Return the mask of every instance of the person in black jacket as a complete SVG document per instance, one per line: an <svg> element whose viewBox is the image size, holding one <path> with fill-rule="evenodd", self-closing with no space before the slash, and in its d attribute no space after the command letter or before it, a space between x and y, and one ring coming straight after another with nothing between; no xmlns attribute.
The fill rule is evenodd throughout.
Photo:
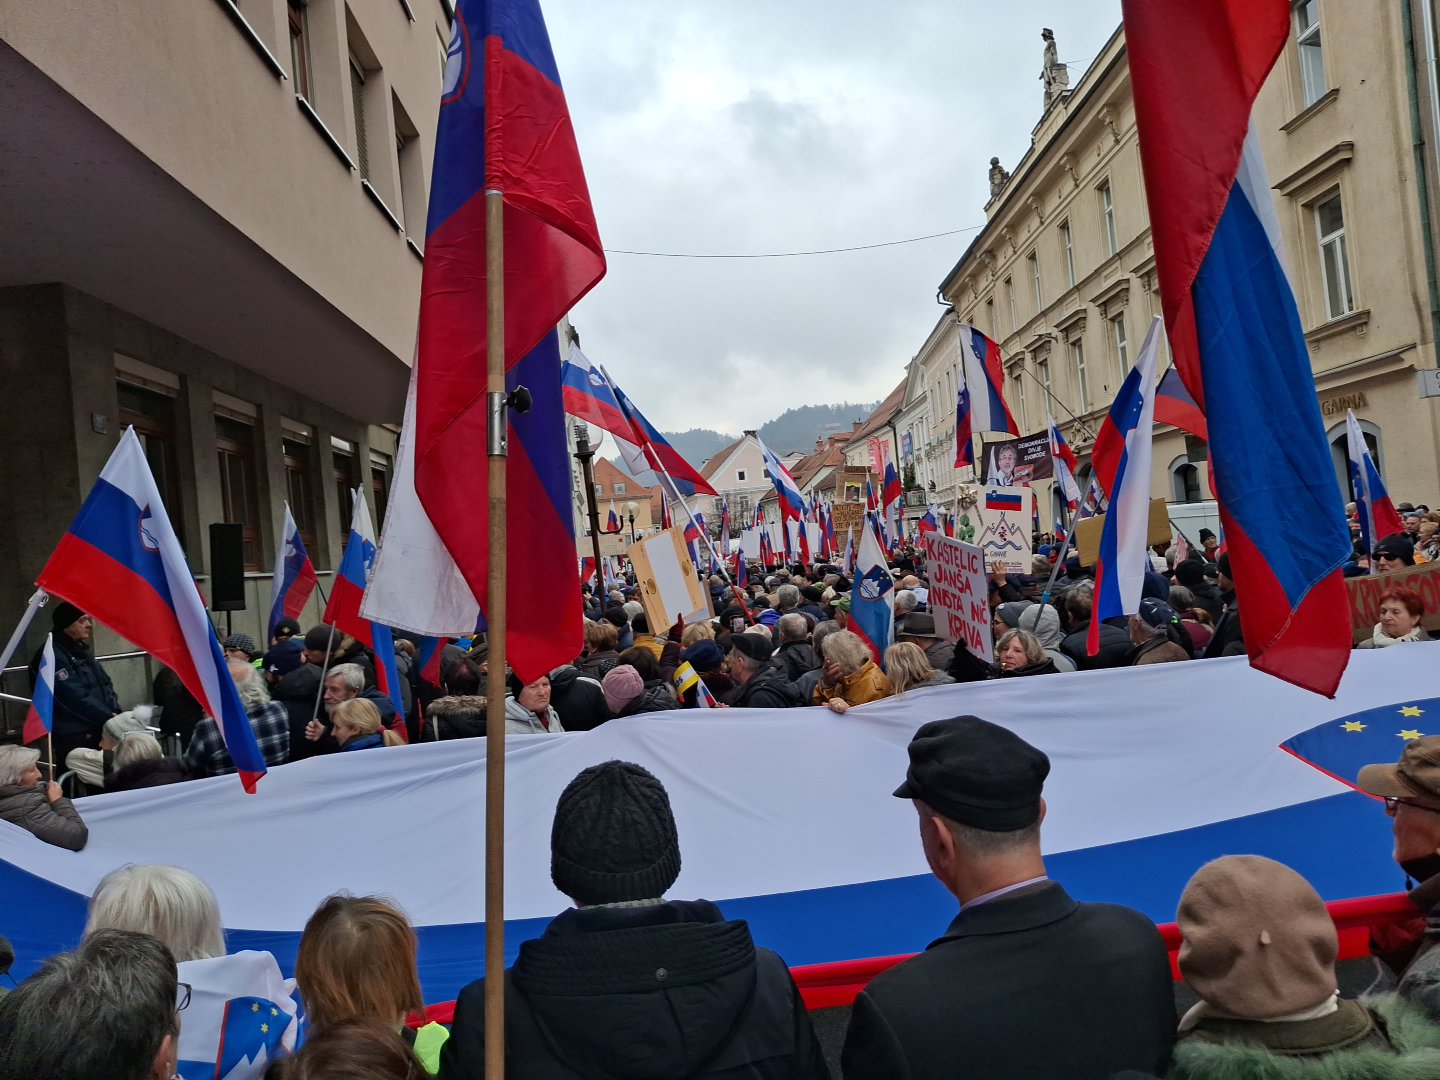
<svg viewBox="0 0 1440 1080"><path fill-rule="evenodd" d="M1174 583L1189 588L1195 599L1195 606L1209 613L1212 619L1218 621L1223 613L1224 601L1219 590L1205 578L1205 564L1197 558L1190 558L1177 563L1174 570Z"/></svg>
<svg viewBox="0 0 1440 1080"><path fill-rule="evenodd" d="M731 635L728 658L732 677L739 685L730 698L730 706L738 708L784 708L800 706L804 703L794 684L787 680L783 672L772 666L770 648L766 640L755 634L742 633Z"/></svg>
<svg viewBox="0 0 1440 1080"><path fill-rule="evenodd" d="M820 658L809 641L810 627L804 615L797 611L782 616L777 625L780 644L773 658L773 662L789 681L794 682L807 672L815 670L822 666Z"/></svg>
<svg viewBox="0 0 1440 1080"><path fill-rule="evenodd" d="M1071 630L1060 644L1060 651L1071 659L1080 670L1128 666L1135 647L1126 629L1102 622L1099 631L1099 650L1093 657L1088 654L1087 642L1093 607L1094 586L1092 582L1087 581L1076 584L1067 591L1065 599Z"/></svg>
<svg viewBox="0 0 1440 1080"><path fill-rule="evenodd" d="M52 742L56 762L63 762L70 751L79 747L98 748L104 723L122 710L109 676L91 652L92 621L90 616L69 602L59 602L50 613L55 667ZM36 652L29 668L33 687L44 648Z"/></svg>
<svg viewBox="0 0 1440 1080"><path fill-rule="evenodd" d="M1217 564L1219 572L1218 578L1224 609L1216 624L1214 632L1203 653L1205 658L1246 654L1239 607L1234 583L1230 575L1231 566L1228 551L1219 557Z"/></svg>
<svg viewBox="0 0 1440 1080"><path fill-rule="evenodd" d="M610 714L600 681L585 675L575 665L564 665L552 671L549 676L551 691L550 705L560 717L561 724L565 732L589 731L609 720Z"/></svg>
<svg viewBox="0 0 1440 1080"><path fill-rule="evenodd" d="M305 728L315 716L321 693L322 670L318 665L305 662L306 651L287 642L271 648L263 659L263 672L273 700L281 703L286 709L290 732L290 761L298 760L317 754L316 743L305 739Z"/></svg>
<svg viewBox="0 0 1440 1080"><path fill-rule="evenodd" d="M581 771L559 797L552 830L551 879L577 905L552 921L541 937L522 943L515 965L505 972L505 1075L535 1080L707 1077L747 1080L825 1080L829 1074L803 1001L783 961L772 952L755 947L747 923L729 919L710 901L668 901L663 898L681 871L680 847L668 796L660 780L639 765L613 760ZM457 1000L451 1035L440 1052L440 1080L481 1080L485 1072L484 978L467 985Z"/></svg>
<svg viewBox="0 0 1440 1080"><path fill-rule="evenodd" d="M855 1001L842 1058L845 1079L948 1080L954 1076L1102 1080L1130 1068L1164 1076L1175 1036L1176 1018L1168 954L1158 930L1144 914L1120 906L1077 902L1047 875L1040 848L1040 826L1046 812L1041 790L1050 766L1047 756L1006 729L970 715L923 724L910 742L907 778L894 795L912 800L919 816L922 844L932 872L960 903L960 911L944 934L919 955L875 977Z"/></svg>

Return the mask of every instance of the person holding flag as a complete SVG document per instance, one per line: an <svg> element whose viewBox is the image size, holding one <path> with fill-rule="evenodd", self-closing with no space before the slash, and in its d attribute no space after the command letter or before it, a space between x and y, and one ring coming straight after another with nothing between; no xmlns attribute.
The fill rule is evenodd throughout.
<svg viewBox="0 0 1440 1080"><path fill-rule="evenodd" d="M1372 553L1379 541L1404 531L1403 523L1390 498L1372 458L1353 410L1347 410L1347 446L1350 476L1363 548L1367 554Z"/></svg>
<svg viewBox="0 0 1440 1080"><path fill-rule="evenodd" d="M103 666L94 657L91 649L92 619L87 613L67 602L53 601L50 609L52 630L45 644L32 660L29 669L35 692L39 691L41 679L40 669L46 652L51 654L52 722L46 727L56 755L52 760L57 766L75 748L98 749L104 723L122 710L112 683ZM33 741L25 735L25 743Z"/></svg>
<svg viewBox="0 0 1440 1080"><path fill-rule="evenodd" d="M34 748L4 744L0 749L0 819L26 830L43 842L72 851L81 851L88 841L88 828L69 800L64 797L60 785L53 780L43 782L38 762L40 752Z"/></svg>
<svg viewBox="0 0 1440 1080"><path fill-rule="evenodd" d="M406 714L395 653L393 633L390 627L363 617L361 613L363 599L376 556L376 545L368 507L360 487L353 490L354 505L351 525L343 560L334 582L324 617L326 623L370 650L375 659L375 676L378 689L394 706L397 716L403 718Z"/></svg>

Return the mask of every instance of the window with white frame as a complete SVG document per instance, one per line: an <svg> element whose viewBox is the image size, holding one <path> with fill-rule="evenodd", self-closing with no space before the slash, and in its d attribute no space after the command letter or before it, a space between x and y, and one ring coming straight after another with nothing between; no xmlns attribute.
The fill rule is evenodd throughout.
<svg viewBox="0 0 1440 1080"><path fill-rule="evenodd" d="M1303 101L1305 106L1312 105L1328 91L1324 69L1320 24L1319 0L1302 0L1294 7L1296 40Z"/></svg>
<svg viewBox="0 0 1440 1080"><path fill-rule="evenodd" d="M1017 369L1013 377L1013 399L1016 405L1016 418L1022 430L1028 429L1028 423L1022 370Z"/></svg>
<svg viewBox="0 0 1440 1080"><path fill-rule="evenodd" d="M1118 244L1115 221L1113 194L1108 178L1098 189L1100 198L1107 254L1112 256L1118 252Z"/></svg>
<svg viewBox="0 0 1440 1080"><path fill-rule="evenodd" d="M747 479L747 470L737 470L736 473L737 482L745 482Z"/></svg>
<svg viewBox="0 0 1440 1080"><path fill-rule="evenodd" d="M1068 220L1059 225L1066 270L1066 279L1068 287L1075 287L1076 281L1073 246L1073 239L1070 225Z"/></svg>
<svg viewBox="0 0 1440 1080"><path fill-rule="evenodd" d="M1051 373L1048 358L1037 360L1036 366L1039 380L1044 390L1045 402L1047 413L1053 411L1053 407L1051 399Z"/></svg>
<svg viewBox="0 0 1440 1080"><path fill-rule="evenodd" d="M989 336L993 339L998 340L1000 336L996 323L995 306L993 297L986 299L985 305L989 330Z"/></svg>
<svg viewBox="0 0 1440 1080"><path fill-rule="evenodd" d="M1042 281L1039 261L1037 252L1032 251L1027 257L1030 273L1032 280L1034 297L1037 313L1043 310L1044 304Z"/></svg>
<svg viewBox="0 0 1440 1080"><path fill-rule="evenodd" d="M1083 414L1089 411L1089 404L1087 364L1083 339L1078 337L1070 343L1071 358L1076 373L1079 411Z"/></svg>
<svg viewBox="0 0 1440 1080"><path fill-rule="evenodd" d="M1128 342L1123 312L1116 315L1110 320L1112 329L1112 336L1121 382L1126 377L1129 370L1128 351Z"/></svg>
<svg viewBox="0 0 1440 1080"><path fill-rule="evenodd" d="M626 494L627 485L623 482L617 482L613 484L614 495L618 496L622 496Z"/></svg>
<svg viewBox="0 0 1440 1080"><path fill-rule="evenodd" d="M1011 328L1012 332L1018 331L1019 327L1017 312L1015 292L1012 278L1008 277L1004 280L1004 286L1007 298Z"/></svg>
<svg viewBox="0 0 1440 1080"><path fill-rule="evenodd" d="M1354 308L1341 194L1337 191L1314 207L1314 211L1327 316L1328 319L1335 319L1350 313Z"/></svg>

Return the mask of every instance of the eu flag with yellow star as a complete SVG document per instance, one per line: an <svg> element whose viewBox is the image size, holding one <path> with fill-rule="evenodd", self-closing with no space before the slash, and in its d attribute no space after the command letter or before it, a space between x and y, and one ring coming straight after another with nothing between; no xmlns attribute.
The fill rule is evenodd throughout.
<svg viewBox="0 0 1440 1080"><path fill-rule="evenodd" d="M1353 787L1358 772L1365 764L1397 762L1407 742L1422 736L1440 734L1440 697L1395 703L1340 717L1308 729L1283 743L1281 748L1336 779Z"/></svg>
<svg viewBox="0 0 1440 1080"><path fill-rule="evenodd" d="M217 1078L228 1078L240 1067L246 1067L275 1059L290 1019L275 1002L262 998L238 997L227 1002L221 1033L215 1073Z"/></svg>

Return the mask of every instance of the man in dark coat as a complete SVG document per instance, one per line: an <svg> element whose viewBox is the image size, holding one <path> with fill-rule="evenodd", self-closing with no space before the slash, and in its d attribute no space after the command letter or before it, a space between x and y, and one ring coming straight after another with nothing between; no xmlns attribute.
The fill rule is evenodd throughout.
<svg viewBox="0 0 1440 1080"><path fill-rule="evenodd" d="M541 937L522 943L515 965L505 972L505 1075L537 1080L571 1080L578 1076L626 1078L721 1077L731 1080L827 1080L828 1073L805 1006L782 959L754 945L746 922L729 920L709 901L666 901L663 897L681 871L678 838L667 794L659 780L638 765L613 760L581 771L559 797L552 832L552 880L577 905L554 919ZM452 1033L441 1052L440 1080L481 1080L485 1073L484 978L465 987L456 1004Z"/></svg>
<svg viewBox="0 0 1440 1080"><path fill-rule="evenodd" d="M794 682L802 675L821 667L821 661L809 641L810 627L804 615L799 610L782 616L777 625L780 643L779 648L773 658L773 662L789 681Z"/></svg>
<svg viewBox="0 0 1440 1080"><path fill-rule="evenodd" d="M1205 658L1246 654L1238 602L1234 583L1230 576L1231 569L1228 551L1220 556L1217 563L1219 587L1224 604L1224 609L1216 624L1214 632L1204 651Z"/></svg>
<svg viewBox="0 0 1440 1080"><path fill-rule="evenodd" d="M955 652L955 645L942 639L936 630L934 615L929 612L913 612L906 619L903 631L898 634L897 641L914 643L925 652L927 660L936 672L947 672L953 660Z"/></svg>
<svg viewBox="0 0 1440 1080"><path fill-rule="evenodd" d="M1093 583L1078 582L1067 591L1065 600L1071 631L1061 642L1060 651L1074 661L1078 669L1085 670L1128 666L1135 647L1126 629L1102 621L1099 631L1099 646L1097 654L1093 657L1088 654L1087 643L1093 607Z"/></svg>
<svg viewBox="0 0 1440 1080"><path fill-rule="evenodd" d="M910 743L908 777L894 795L912 800L920 818L922 844L932 872L960 902L960 912L945 933L919 955L875 977L855 1001L842 1059L846 1080L881 1077L902 1080L948 1080L956 1076L1104 1080L1125 1069L1164 1076L1174 1039L1176 1019L1168 954L1156 926L1142 913L1114 905L1077 902L1046 875L1038 833L1046 811L1041 790L1049 769L1048 757L1007 730L970 715L923 724Z"/></svg>
<svg viewBox="0 0 1440 1080"><path fill-rule="evenodd" d="M771 664L770 648L765 640L755 634L743 633L731 635L729 658L732 676L739 685L731 696L730 705L736 708L779 708L794 707L803 704L799 692L783 673Z"/></svg>
<svg viewBox="0 0 1440 1080"><path fill-rule="evenodd" d="M550 672L551 699L550 704L559 716L563 730L569 732L593 730L611 718L600 681L585 675L574 665L564 665Z"/></svg>
<svg viewBox="0 0 1440 1080"><path fill-rule="evenodd" d="M1224 601L1219 590L1205 578L1205 564L1197 558L1190 558L1182 561L1175 566L1174 575L1174 582L1189 589L1195 597L1197 607L1209 613L1213 621L1218 621L1222 616Z"/></svg>
<svg viewBox="0 0 1440 1080"><path fill-rule="evenodd" d="M91 652L92 621L89 615L67 602L58 602L51 612L51 635L55 660L53 726L52 737L56 762L63 762L70 751L79 747L98 748L104 723L122 710L109 676ZM38 650L29 667L33 687L44 648Z"/></svg>
<svg viewBox="0 0 1440 1080"><path fill-rule="evenodd" d="M306 650L295 648L290 641L272 648L263 659L263 672L273 700L281 703L286 708L290 732L290 761L296 761L317 753L317 743L305 739L305 728L315 716L321 695L322 667L305 661Z"/></svg>

